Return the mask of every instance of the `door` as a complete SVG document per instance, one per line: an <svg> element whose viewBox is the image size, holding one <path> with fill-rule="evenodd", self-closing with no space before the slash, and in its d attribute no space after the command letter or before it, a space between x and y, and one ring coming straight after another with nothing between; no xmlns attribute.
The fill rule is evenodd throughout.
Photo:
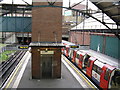
<svg viewBox="0 0 120 90"><path fill-rule="evenodd" d="M48 79L46 78L52 78L52 61L53 57L50 55L42 55L41 59L42 61L42 78Z"/></svg>

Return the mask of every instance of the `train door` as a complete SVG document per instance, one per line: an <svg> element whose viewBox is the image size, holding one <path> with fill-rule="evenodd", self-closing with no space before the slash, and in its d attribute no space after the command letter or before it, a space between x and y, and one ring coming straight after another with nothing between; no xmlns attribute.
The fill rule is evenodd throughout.
<svg viewBox="0 0 120 90"><path fill-rule="evenodd" d="M79 61L79 55L80 54L76 53L75 64L79 67L80 62Z"/></svg>
<svg viewBox="0 0 120 90"><path fill-rule="evenodd" d="M66 55L68 58L69 48L69 47L66 47Z"/></svg>
<svg viewBox="0 0 120 90"><path fill-rule="evenodd" d="M42 78L52 78L52 59L53 59L52 55L42 55L41 59L42 61Z"/></svg>
<svg viewBox="0 0 120 90"><path fill-rule="evenodd" d="M83 59L83 63L82 66L83 64L83 69L84 73L86 73L86 69L88 61L88 59L91 57L87 54L85 54Z"/></svg>
<svg viewBox="0 0 120 90"><path fill-rule="evenodd" d="M80 69L82 69L82 66L83 58L85 54L81 52L78 51L76 54L76 57L75 62Z"/></svg>
<svg viewBox="0 0 120 90"><path fill-rule="evenodd" d="M66 48L64 48L64 52L63 52L66 57Z"/></svg>
<svg viewBox="0 0 120 90"><path fill-rule="evenodd" d="M64 47L61 49L62 53L63 55L64 53Z"/></svg>
<svg viewBox="0 0 120 90"><path fill-rule="evenodd" d="M77 52L77 50L74 50L73 53L73 57L72 61L74 64L76 56Z"/></svg>
<svg viewBox="0 0 120 90"><path fill-rule="evenodd" d="M101 75L100 82L100 87L104 88L108 88L109 87L110 77L112 77L111 74L112 76L112 71L116 68L114 67L109 66L111 65L106 64L105 67L104 65L102 69L103 71Z"/></svg>
<svg viewBox="0 0 120 90"><path fill-rule="evenodd" d="M96 59L97 58L91 57L90 57L88 61L88 62L86 70L86 74L91 78L92 76L92 70L94 62Z"/></svg>
<svg viewBox="0 0 120 90"><path fill-rule="evenodd" d="M85 53L80 53L79 62L80 60L80 67L82 70L83 66L83 60Z"/></svg>
<svg viewBox="0 0 120 90"><path fill-rule="evenodd" d="M102 69L105 64L97 60L96 60L93 65L92 74L92 79L99 87L100 85L100 81L101 73L103 72Z"/></svg>
<svg viewBox="0 0 120 90"><path fill-rule="evenodd" d="M68 57L70 60L71 49L69 48L68 53Z"/></svg>
<svg viewBox="0 0 120 90"><path fill-rule="evenodd" d="M69 57L71 61L73 58L73 49L70 49L69 53Z"/></svg>

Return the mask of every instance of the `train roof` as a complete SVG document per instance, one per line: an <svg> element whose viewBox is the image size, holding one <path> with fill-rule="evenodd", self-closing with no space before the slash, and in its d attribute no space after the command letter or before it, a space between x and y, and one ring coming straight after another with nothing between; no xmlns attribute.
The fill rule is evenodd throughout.
<svg viewBox="0 0 120 90"><path fill-rule="evenodd" d="M96 65L101 68L106 64L98 60L97 60L93 63Z"/></svg>
<svg viewBox="0 0 120 90"><path fill-rule="evenodd" d="M78 54L82 54L80 53L86 54L82 51L77 51Z"/></svg>
<svg viewBox="0 0 120 90"><path fill-rule="evenodd" d="M62 43L64 43L68 45L75 45L75 44L68 41L62 40Z"/></svg>
<svg viewBox="0 0 120 90"><path fill-rule="evenodd" d="M95 57L96 58L100 61L115 67L119 69L120 69L119 66L120 65L118 60L114 58L104 55L100 53L98 53L92 50L80 50L90 55L91 56ZM99 54L100 54L100 55L99 56Z"/></svg>

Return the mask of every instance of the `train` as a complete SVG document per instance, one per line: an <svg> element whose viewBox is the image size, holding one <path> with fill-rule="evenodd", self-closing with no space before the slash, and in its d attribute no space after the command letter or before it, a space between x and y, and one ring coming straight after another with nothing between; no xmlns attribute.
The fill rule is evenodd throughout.
<svg viewBox="0 0 120 90"><path fill-rule="evenodd" d="M97 57L85 52L79 48L81 47L80 45L76 45L73 43L66 41L62 40L62 43L65 47L62 48L62 54L66 56L68 59L69 60L74 64L89 78L100 88L103 89L120 88L120 69L116 67L102 61L98 58Z"/></svg>

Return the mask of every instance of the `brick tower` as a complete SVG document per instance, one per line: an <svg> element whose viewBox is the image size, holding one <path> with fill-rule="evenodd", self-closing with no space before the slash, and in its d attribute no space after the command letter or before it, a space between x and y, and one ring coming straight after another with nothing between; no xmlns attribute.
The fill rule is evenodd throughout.
<svg viewBox="0 0 120 90"><path fill-rule="evenodd" d="M46 1L50 1L48 0L33 0L32 17L32 43L30 44L32 56L32 78L36 79L47 78L60 78L61 76L61 51L62 43L61 45L62 37L62 8L49 7L45 7L45 5L49 5L50 4ZM57 0L60 2L55 2L54 5L57 6L62 6L62 0Z"/></svg>

